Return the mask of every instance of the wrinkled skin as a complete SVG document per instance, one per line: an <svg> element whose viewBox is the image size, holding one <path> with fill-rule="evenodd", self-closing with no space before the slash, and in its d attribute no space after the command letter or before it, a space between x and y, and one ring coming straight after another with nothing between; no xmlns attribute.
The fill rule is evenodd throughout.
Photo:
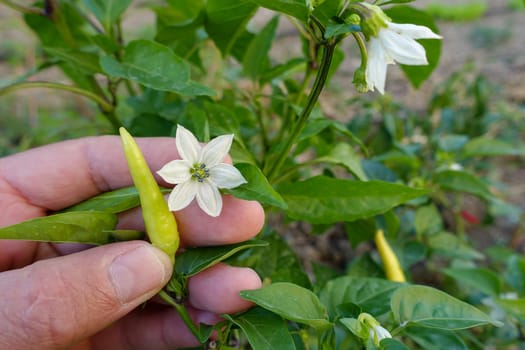
<svg viewBox="0 0 525 350"><path fill-rule="evenodd" d="M194 346L198 344L172 308L153 300L141 306L158 292L168 280L172 270L169 259L165 254L143 241L122 242L98 247L88 247L77 244L55 244L18 241L0 240L0 325L0 348L13 350L24 349L169 349ZM0 227L10 225L64 208L100 193L132 185L119 138L112 136L100 136L56 143L0 159ZM250 239L260 231L264 220L264 212L258 203L225 196L222 215L215 219L207 216L194 204L175 214L178 222L183 246L200 246L235 243ZM210 324L218 322L220 313L235 313L249 308L250 304L238 297L239 290L260 288L261 281L253 270L220 264L190 278L188 308L195 321ZM178 158L174 140L170 138L144 138L137 140L152 170L157 170L168 161ZM145 229L139 209L120 214L118 228Z"/></svg>

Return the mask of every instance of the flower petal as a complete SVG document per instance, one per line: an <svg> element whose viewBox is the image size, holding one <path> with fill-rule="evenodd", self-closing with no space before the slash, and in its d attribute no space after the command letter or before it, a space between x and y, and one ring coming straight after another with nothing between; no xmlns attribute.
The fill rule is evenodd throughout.
<svg viewBox="0 0 525 350"><path fill-rule="evenodd" d="M223 163L215 166L209 169L210 173L210 180L219 188L225 188L229 189L234 188L248 182L246 180L243 176L238 169L232 165Z"/></svg>
<svg viewBox="0 0 525 350"><path fill-rule="evenodd" d="M196 195L198 205L205 213L213 217L219 216L222 209L222 198L220 193L215 185L210 181L204 181L198 184L198 191Z"/></svg>
<svg viewBox="0 0 525 350"><path fill-rule="evenodd" d="M388 62L386 53L378 38L371 38L368 49L368 58L366 70L366 81L369 89L373 91L375 87L381 94L384 94L385 83L386 79L387 67Z"/></svg>
<svg viewBox="0 0 525 350"><path fill-rule="evenodd" d="M392 57L398 63L410 65L424 65L428 64L424 47L413 39L409 37L399 34L394 31L386 29L379 32L379 36L382 45L388 56Z"/></svg>
<svg viewBox="0 0 525 350"><path fill-rule="evenodd" d="M413 39L442 39L442 36L435 33L427 27L418 25L410 24L401 24L390 22L388 24L388 28L402 35L407 36Z"/></svg>
<svg viewBox="0 0 525 350"><path fill-rule="evenodd" d="M187 181L176 186L170 194L168 198L168 206L171 211L177 211L187 207L190 203L195 197L198 191L199 183L195 181Z"/></svg>
<svg viewBox="0 0 525 350"><path fill-rule="evenodd" d="M223 161L230 149L233 140L234 134L228 135L222 135L215 138L205 145L202 151L201 158L199 161L205 164L209 168Z"/></svg>
<svg viewBox="0 0 525 350"><path fill-rule="evenodd" d="M178 152L183 159L193 164L199 161L200 156L202 148L198 141L192 133L188 130L180 125L177 125L176 136L176 144Z"/></svg>
<svg viewBox="0 0 525 350"><path fill-rule="evenodd" d="M162 177L163 180L171 184L179 184L184 182L190 180L191 176L190 169L192 164L185 160L173 160L164 165L161 169L157 171L157 174Z"/></svg>

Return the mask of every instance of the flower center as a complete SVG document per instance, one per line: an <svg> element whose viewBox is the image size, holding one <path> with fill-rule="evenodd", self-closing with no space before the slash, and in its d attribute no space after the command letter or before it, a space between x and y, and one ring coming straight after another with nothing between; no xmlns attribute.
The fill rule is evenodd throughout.
<svg viewBox="0 0 525 350"><path fill-rule="evenodd" d="M195 163L191 169L190 168L190 173L193 180L195 180L199 182L203 182L205 178L206 180L210 175L209 169L207 168L205 164L201 163Z"/></svg>

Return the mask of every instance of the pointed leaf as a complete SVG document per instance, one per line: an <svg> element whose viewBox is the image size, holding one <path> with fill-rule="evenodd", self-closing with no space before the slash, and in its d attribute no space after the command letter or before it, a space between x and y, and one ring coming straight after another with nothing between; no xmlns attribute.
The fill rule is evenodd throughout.
<svg viewBox="0 0 525 350"><path fill-rule="evenodd" d="M92 53L86 52L80 50L76 50L64 48L52 47L45 47L44 49L49 55L54 56L63 61L73 65L77 68L88 74L101 73L102 71L98 61L98 55Z"/></svg>
<svg viewBox="0 0 525 350"><path fill-rule="evenodd" d="M489 295L496 296L500 295L500 281L498 275L491 270L484 268L447 268L442 271L447 275L453 278L460 284L468 285L480 291Z"/></svg>
<svg viewBox="0 0 525 350"><path fill-rule="evenodd" d="M100 58L100 64L105 73L111 76L123 78L135 81L147 87L158 90L164 91L168 91L190 96L203 95L213 95L214 93L211 89L190 80L190 69L188 64L181 58L173 53L171 49L166 46L150 40L137 40L131 42L126 46L124 56L121 63L111 56L104 56Z"/></svg>
<svg viewBox="0 0 525 350"><path fill-rule="evenodd" d="M285 202L279 193L274 190L262 172L257 166L247 163L239 163L234 166L240 171L247 181L247 183L235 188L225 191L239 198L249 200L255 200L265 205L271 205L283 209L287 207Z"/></svg>
<svg viewBox="0 0 525 350"><path fill-rule="evenodd" d="M399 340L392 338L385 338L380 341L380 345L379 349L382 350L409 350L409 348L401 342Z"/></svg>
<svg viewBox="0 0 525 350"><path fill-rule="evenodd" d="M350 145L346 143L337 143L332 149L329 154L316 159L316 161L323 162L338 164L343 166L355 176L358 180L367 181L368 179L362 167L360 158Z"/></svg>
<svg viewBox="0 0 525 350"><path fill-rule="evenodd" d="M495 302L505 310L505 311L522 319L525 320L525 299L495 299Z"/></svg>
<svg viewBox="0 0 525 350"><path fill-rule="evenodd" d="M485 156L521 156L525 155L525 148L521 145L517 145L508 143L500 140L487 138L488 137L481 137L470 140L464 147L463 152L466 157Z"/></svg>
<svg viewBox="0 0 525 350"><path fill-rule="evenodd" d="M467 193L477 196L483 199L489 200L494 197L485 183L476 176L465 171L453 170L444 170L446 171L441 171L435 174L433 180L442 188L448 190Z"/></svg>
<svg viewBox="0 0 525 350"><path fill-rule="evenodd" d="M395 320L400 324L416 325L421 327L436 328L447 330L456 330L469 328L477 326L491 324L495 326L501 326L500 322L493 320L487 315L473 306L436 289L430 287L417 285L411 285L398 288L392 295L391 306Z"/></svg>
<svg viewBox="0 0 525 350"><path fill-rule="evenodd" d="M278 17L272 18L250 43L243 58L242 64L244 73L253 80L257 80L264 72L268 64L268 54L275 36L278 23Z"/></svg>
<svg viewBox="0 0 525 350"><path fill-rule="evenodd" d="M132 2L132 0L83 0L84 3L88 8L95 16L104 27L106 31L110 31L111 26L119 19L122 14Z"/></svg>
<svg viewBox="0 0 525 350"><path fill-rule="evenodd" d="M416 232L419 236L427 235L431 235L436 233L442 231L443 227L443 223L442 218L437 208L434 204L430 204L425 206L420 207L417 209L414 224Z"/></svg>
<svg viewBox="0 0 525 350"><path fill-rule="evenodd" d="M320 300L328 309L329 313L332 318L337 315L337 309L338 305L352 303L358 305L365 312L375 315L379 315L388 311L389 307L388 303L393 292L403 284L382 279L376 278L344 276L328 282L320 293Z"/></svg>
<svg viewBox="0 0 525 350"><path fill-rule="evenodd" d="M136 187L132 186L100 194L87 200L62 210L62 212L83 211L102 211L110 213L119 213L131 209L140 205L139 195ZM170 193L172 189L166 188L159 188L164 195Z"/></svg>
<svg viewBox="0 0 525 350"><path fill-rule="evenodd" d="M254 3L248 0L215 0L213 1L208 1L206 7L207 17L205 25L207 33L224 56L229 54L234 44L245 30L246 24L256 11L257 7Z"/></svg>
<svg viewBox="0 0 525 350"><path fill-rule="evenodd" d="M251 240L231 245L191 248L186 248L182 253L177 256L175 266L175 271L179 274L187 277L192 276L207 268L212 266L222 261L243 250L255 247L263 247L268 245L267 242L260 240Z"/></svg>
<svg viewBox="0 0 525 350"><path fill-rule="evenodd" d="M22 222L18 224L0 228L0 239L13 239L37 241L48 242L75 242L99 245L108 243L113 241L111 230L113 230L117 222L117 217L115 214L103 212L90 211L88 212L73 212L57 214L33 219Z"/></svg>
<svg viewBox="0 0 525 350"><path fill-rule="evenodd" d="M260 6L285 14L295 17L304 22L306 22L308 16L309 10L305 0L251 0Z"/></svg>
<svg viewBox="0 0 525 350"><path fill-rule="evenodd" d="M326 310L314 293L309 290L291 283L283 282L268 285L260 289L252 290L245 290L240 292L241 297L281 316L286 319L311 326L319 330L328 329L332 324L328 321Z"/></svg>
<svg viewBox="0 0 525 350"><path fill-rule="evenodd" d="M432 40L419 40L419 42L425 49L427 58L429 65L415 66L401 65L401 67L406 76L414 87L417 88L426 80L427 80L437 66L441 53L442 41L440 40L430 39ZM425 26L429 28L435 33L439 33L438 29L432 16L414 7L404 6L395 6L386 10L385 13L391 18L393 22L400 23L408 23Z"/></svg>
<svg viewBox="0 0 525 350"><path fill-rule="evenodd" d="M300 182L280 186L279 191L288 205L287 215L295 219L302 220L317 224L328 223L334 223L340 221L351 221L370 217L381 214L402 203L426 194L426 190L407 187L402 185L379 181L355 181L319 176Z"/></svg>
<svg viewBox="0 0 525 350"><path fill-rule="evenodd" d="M296 348L287 326L283 319L277 315L259 307L255 307L239 315L234 316L228 315L224 315L224 317L240 327L244 333L253 350L295 350Z"/></svg>
<svg viewBox="0 0 525 350"><path fill-rule="evenodd" d="M464 259L483 259L484 255L476 250L460 239L456 236L448 232L442 232L435 234L428 237L427 243L430 248L443 255L450 257Z"/></svg>
<svg viewBox="0 0 525 350"><path fill-rule="evenodd" d="M422 349L429 350L440 350L444 349L451 350L468 350L468 348L461 338L456 333L452 331L435 329L435 328L410 327L405 330L405 334L416 343L420 345Z"/></svg>

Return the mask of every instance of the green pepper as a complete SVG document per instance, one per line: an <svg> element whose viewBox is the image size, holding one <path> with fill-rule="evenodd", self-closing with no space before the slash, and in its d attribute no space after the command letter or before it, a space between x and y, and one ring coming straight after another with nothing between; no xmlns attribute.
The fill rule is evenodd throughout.
<svg viewBox="0 0 525 350"><path fill-rule="evenodd" d="M169 210L168 206L146 162L140 149L133 138L122 126L119 130L123 146L124 152L133 181L138 191L147 233L152 245L162 250L169 255L174 263L175 258L175 254L179 246L180 240L176 221L173 215Z"/></svg>

